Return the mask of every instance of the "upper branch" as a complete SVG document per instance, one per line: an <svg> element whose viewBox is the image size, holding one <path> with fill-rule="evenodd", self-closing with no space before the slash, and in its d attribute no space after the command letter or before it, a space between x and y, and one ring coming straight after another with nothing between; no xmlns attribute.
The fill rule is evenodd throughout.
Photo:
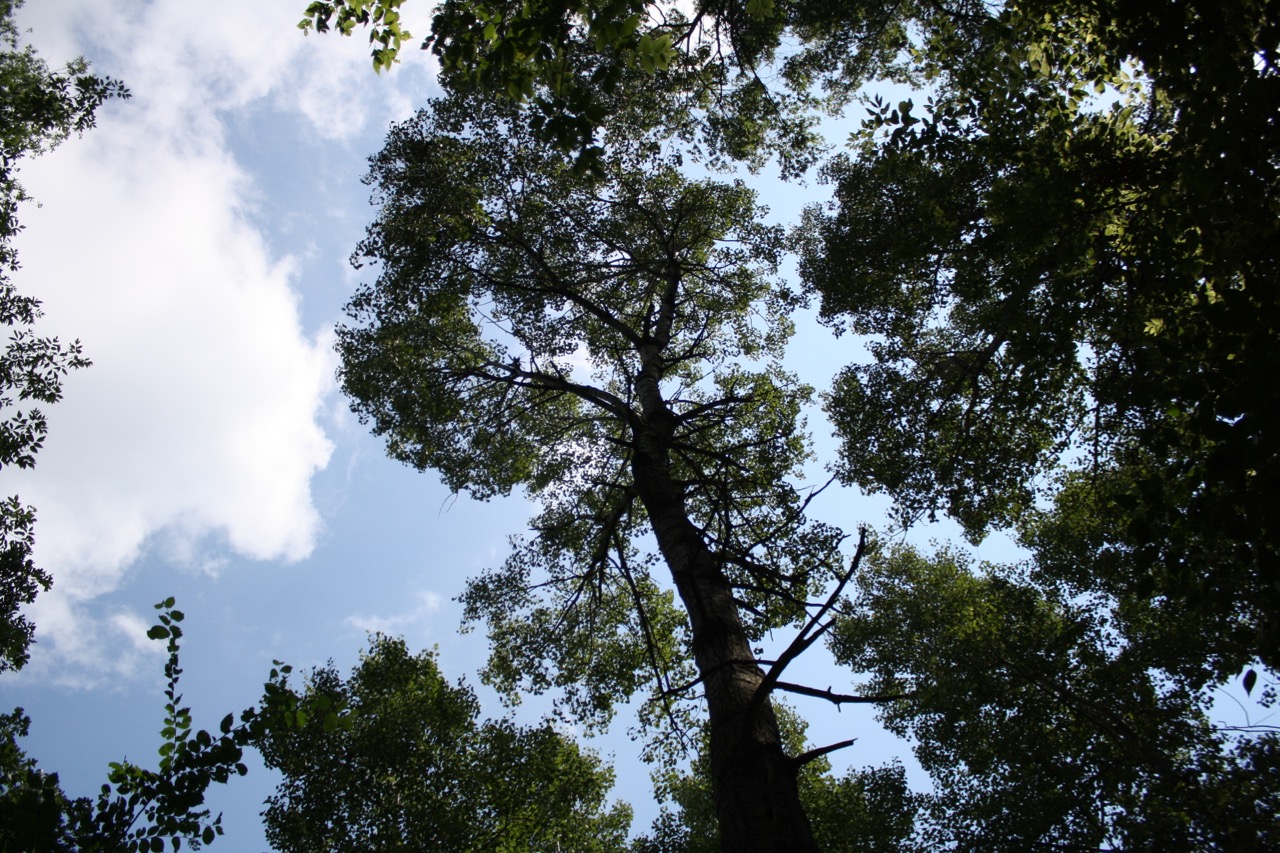
<svg viewBox="0 0 1280 853"><path fill-rule="evenodd" d="M610 413L622 422L629 423L635 415L625 402L611 393L597 387L574 382L559 373L553 374L542 371L523 369L517 360L509 363L491 361L484 363L483 368L469 371L474 377L497 383L533 389L560 391L573 395Z"/></svg>
<svg viewBox="0 0 1280 853"><path fill-rule="evenodd" d="M559 273L546 258L542 250L529 244L521 235L504 233L502 236L510 240L522 250L540 272L554 282L553 286L527 286L510 279L503 280L498 286L507 287L529 293L540 293L562 297L568 300L620 335L633 346L639 346L642 341L641 336L613 313L584 296L575 288L568 285Z"/></svg>
<svg viewBox="0 0 1280 853"><path fill-rule="evenodd" d="M817 641L832 625L831 621L820 624L840 597L846 584L859 567L866 545L866 527L860 529L858 545L849 567L824 604L808 621L804 627L768 671L753 695L749 706L748 715L755 715L773 688L779 686L779 679L786 667ZM822 695L819 691L807 695ZM791 692L805 692L799 689Z"/></svg>

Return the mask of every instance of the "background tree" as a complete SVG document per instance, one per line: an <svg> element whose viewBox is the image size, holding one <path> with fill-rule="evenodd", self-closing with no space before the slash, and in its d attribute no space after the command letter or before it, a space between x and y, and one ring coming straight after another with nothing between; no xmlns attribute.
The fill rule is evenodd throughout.
<svg viewBox="0 0 1280 853"><path fill-rule="evenodd" d="M450 685L439 672L433 654L411 655L402 640L376 636L347 681L331 667L311 672L297 704L320 712L295 718L296 726L275 728L259 745L268 766L277 768L285 775L264 813L269 841L280 851L521 851L530 850L623 851L631 813L625 805L604 806L613 774L549 724L522 728L506 720L478 722L479 706L471 690Z"/></svg>
<svg viewBox="0 0 1280 853"><path fill-rule="evenodd" d="M9 278L19 265L12 241L20 229L17 209L27 198L16 176L21 159L51 150L74 133L81 133L93 126L96 109L108 98L129 96L120 82L91 75L83 58L53 72L31 47L22 47L13 17L22 0L0 0L0 323L11 331L0 356L0 467L32 467L47 430L45 416L30 403L52 404L61 398L61 379L68 371L89 365L78 342L65 346L55 338L37 336L31 328L40 314L39 299L19 293ZM0 672L25 664L34 627L18 610L33 600L40 589L48 589L52 579L32 561L34 510L14 496L0 502Z"/></svg>
<svg viewBox="0 0 1280 853"><path fill-rule="evenodd" d="M859 591L850 614L833 630L833 650L840 661L871 676L865 689L899 693L905 698L885 706L881 717L892 732L916 742L915 754L933 780L933 792L924 798L921 838L927 849L1131 849L1262 850L1272 846L1278 834L1280 740L1268 726L1257 733L1222 729L1211 723L1213 695L1158 669L1145 646L1125 643L1108 608L1097 600L1047 591L1029 582L1027 567L974 565L953 550L927 556L904 546L871 554L856 582Z"/></svg>
<svg viewBox="0 0 1280 853"><path fill-rule="evenodd" d="M242 760L244 746L263 737L271 727L294 724L298 711L295 699L283 690L279 672L273 672L262 707L243 711L238 724L232 713L223 718L218 734L193 728L191 708L181 705L179 651L184 615L170 598L156 605L159 622L148 631L149 638L167 642L165 705L157 769L152 770L124 761L111 764L107 780L96 797L68 797L61 789L57 773L44 773L17 745L17 738L26 734L29 721L19 710L0 719L0 732L6 737L0 747L0 850L27 853L135 853L186 847L197 850L222 834L221 817L203 807L208 787L248 772Z"/></svg>

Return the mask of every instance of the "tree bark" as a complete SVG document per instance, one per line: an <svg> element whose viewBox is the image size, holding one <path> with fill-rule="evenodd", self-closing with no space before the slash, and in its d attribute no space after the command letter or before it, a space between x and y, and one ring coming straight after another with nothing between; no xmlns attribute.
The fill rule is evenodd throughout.
<svg viewBox="0 0 1280 853"><path fill-rule="evenodd" d="M754 704L752 700L765 676L756 662L729 581L688 514L682 488L671 475L669 450L677 420L659 393L656 376L645 377L643 371L636 384L644 418L634 431L633 475L638 497L647 510L653 531L690 620L695 661L704 686L709 713L711 778L721 835L721 848L728 853L814 853L818 850L798 794L795 763L784 752L770 699Z"/></svg>

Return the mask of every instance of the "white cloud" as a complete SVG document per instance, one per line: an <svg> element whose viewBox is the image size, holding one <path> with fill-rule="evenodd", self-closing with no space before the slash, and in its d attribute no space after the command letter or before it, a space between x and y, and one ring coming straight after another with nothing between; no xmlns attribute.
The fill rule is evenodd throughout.
<svg viewBox="0 0 1280 853"><path fill-rule="evenodd" d="M180 0L120 0L109 4L94 0L38 0L20 10L19 21L51 62L60 62L80 53L88 57L96 70L123 79L154 120L181 136L220 132L219 125L226 112L250 106L304 116L314 132L327 139L349 140L373 125L407 116L433 85L435 62L416 46L429 27L432 3L412 3L406 13L415 37L408 42L394 71L376 78L371 69L368 40L360 30L347 39L333 34L304 36L295 28L306 6L305 0L262 3L258 0L224 0L214 8Z"/></svg>
<svg viewBox="0 0 1280 853"><path fill-rule="evenodd" d="M42 637L46 634L42 621L58 626L74 626L74 630L59 628L53 632L53 641L56 645L56 656L50 656L40 642L33 648L32 663L21 672L8 677L17 680L29 679L44 684L54 684L85 689L95 688L120 689L141 671L156 671L156 660L164 655L164 645L147 639L148 622L130 610L115 608L96 618L85 618L84 607L69 597L47 593L38 599L33 611Z"/></svg>
<svg viewBox="0 0 1280 853"><path fill-rule="evenodd" d="M365 633L378 633L390 635L403 634L407 628L418 624L441 609L442 599L439 594L428 591L418 593L418 601L415 607L402 613L385 616L352 615L345 620L346 624Z"/></svg>
<svg viewBox="0 0 1280 853"><path fill-rule="evenodd" d="M229 158L215 150L179 153L147 143L144 129L110 126L26 170L26 181L44 207L26 212L27 231L19 245L24 267L19 286L42 296L54 330L79 335L95 365L69 378L66 399L50 411L50 438L35 470L18 481L24 495L40 509L42 558L60 567L125 563L135 555L145 533L169 524L224 530L234 550L259 559L304 557L313 545L319 521L309 506L308 477L326 463L330 447L314 419L330 384L333 364L327 340L309 340L300 329L289 260L272 259L262 239L243 218L244 177Z"/></svg>
<svg viewBox="0 0 1280 853"><path fill-rule="evenodd" d="M330 333L310 334L300 326L296 261L270 246L253 219L259 190L227 146L229 122L265 122L300 115L322 139L347 139L408 110L405 88L424 84L410 72L397 87L372 75L363 39L302 39L294 26L305 4L228 0L215 9L180 0L104 4L95 0L41 0L23 11L21 21L51 64L83 52L101 72L124 79L135 98L103 108L97 130L22 168L22 181L41 206L24 208L19 288L45 301L45 333L81 339L94 366L67 378L64 401L49 409L50 435L33 472L4 471L0 490L37 506L37 560L53 572L56 585L31 610L42 640L34 653L86 671L121 673L138 657L136 616L93 612L90 601L118 587L131 563L157 542L165 554L210 568L223 561L212 549L261 560L300 560L311 553L323 528L310 491L310 478L327 464L333 448L320 424L332 403L334 360Z"/></svg>

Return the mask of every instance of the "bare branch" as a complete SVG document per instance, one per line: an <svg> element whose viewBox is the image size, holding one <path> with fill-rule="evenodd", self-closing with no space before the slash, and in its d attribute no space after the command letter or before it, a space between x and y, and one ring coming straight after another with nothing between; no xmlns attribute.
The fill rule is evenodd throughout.
<svg viewBox="0 0 1280 853"><path fill-rule="evenodd" d="M860 565L866 546L866 528L862 527L859 532L859 542L849 567L821 608L811 616L803 628L766 674L756 690L748 707L748 719L756 714L773 688L780 685L778 680L785 668L818 640L832 625L834 621L822 622L841 595L846 584ZM831 698L818 692L808 694ZM856 701L856 697L850 697L849 701ZM798 689L790 692L803 692Z"/></svg>
<svg viewBox="0 0 1280 853"><path fill-rule="evenodd" d="M909 693L876 695L870 696L860 696L848 694L839 694L832 691L830 687L824 690L787 682L778 681L773 684L774 688L791 693L824 699L838 706L845 704L879 704L911 698L915 694Z"/></svg>
<svg viewBox="0 0 1280 853"><path fill-rule="evenodd" d="M797 769L815 760L832 752L851 746L856 743L856 739L850 739L808 751L792 758L793 764Z"/></svg>

